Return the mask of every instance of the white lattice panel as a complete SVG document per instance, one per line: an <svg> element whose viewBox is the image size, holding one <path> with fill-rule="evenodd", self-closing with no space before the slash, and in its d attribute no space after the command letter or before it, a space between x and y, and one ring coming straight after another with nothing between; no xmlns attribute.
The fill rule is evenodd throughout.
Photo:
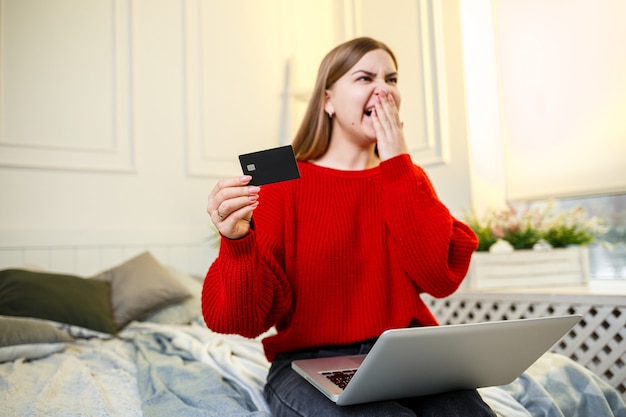
<svg viewBox="0 0 626 417"><path fill-rule="evenodd" d="M441 324L453 324L551 316L571 314L580 314L582 319L552 350L568 356L580 364L588 368L611 384L626 399L626 304L618 297L579 297L575 296L559 297L548 295L529 295L461 293L445 299L427 298L430 308Z"/></svg>

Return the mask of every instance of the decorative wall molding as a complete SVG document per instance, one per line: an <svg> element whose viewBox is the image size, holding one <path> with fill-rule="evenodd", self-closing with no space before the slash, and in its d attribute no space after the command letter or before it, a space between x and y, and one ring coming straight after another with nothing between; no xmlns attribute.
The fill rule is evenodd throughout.
<svg viewBox="0 0 626 417"><path fill-rule="evenodd" d="M222 2L206 2L198 0L184 0L184 54L185 78L184 83L185 97L185 132L187 175L219 177L242 174L237 159L237 155L263 148L278 146L280 142L282 93L285 74L285 47L283 39L288 4L281 0ZM246 12L242 14L241 8L246 7Z"/></svg>
<svg viewBox="0 0 626 417"><path fill-rule="evenodd" d="M220 156L215 152L210 152L210 141L207 137L206 130L206 100L203 89L205 79L203 57L203 42L207 39L203 35L203 11L201 2L197 0L185 0L184 5L184 20L185 38L184 61L185 69L184 90L186 95L185 108L185 130L186 158L187 174L193 176L220 176L232 171L232 162L227 156Z"/></svg>
<svg viewBox="0 0 626 417"><path fill-rule="evenodd" d="M426 136L420 146L410 149L416 157L416 161L424 165L431 165L443 163L447 163L449 158L448 113L447 93L445 79L446 70L444 58L441 7L440 1L428 0L422 0L418 2L420 11L421 44L424 73L423 83L424 87L424 106L426 110Z"/></svg>
<svg viewBox="0 0 626 417"><path fill-rule="evenodd" d="M24 168L95 171L133 172L135 168L133 151L132 80L132 15L131 0L101 0L97 3L89 2L78 8L70 5L55 7L43 0L37 5L0 1L0 37L3 47L0 53L0 166ZM29 52L28 57L18 54L19 50ZM87 29L83 23L90 22Z"/></svg>
<svg viewBox="0 0 626 417"><path fill-rule="evenodd" d="M377 36L374 32L380 32L382 39L398 39L391 46L398 45L405 51L401 64L405 71L402 83L404 118L411 123L405 123L405 134L415 162L423 166L446 163L448 158L448 129L441 8L440 3L432 0L417 0L413 3L408 3L410 12L404 19L400 29L390 24L379 24L378 13L390 7L373 0L346 0L331 7L326 14L306 17L294 12L292 3L278 0L264 4L265 20L259 28L265 30L275 24L281 36L274 33L267 35L263 40L266 44L265 57L256 60L251 56L260 45L259 38L242 45L236 31L230 32L227 20L237 5L219 7L196 0L184 0L184 10L185 121L186 162L188 175L220 177L226 175L237 175L240 170L233 155L238 147L253 151L250 146L257 148L277 146L295 133L290 131L297 123L291 123L295 105L302 106L303 97L309 93L289 84L299 76L290 72L300 69L292 63L303 63L303 55L312 53L307 42L295 42L291 51L284 38L303 36L304 28L316 28L323 22L334 21L337 42L361 35ZM260 114L280 128L275 131L266 125L255 140L250 137L251 128L238 132L238 125L228 130L223 125L233 120L218 120L214 115L227 110L217 104L216 91L220 90L218 74L223 66L230 66L236 71L241 65L251 67L248 74L262 81L254 84L254 94L250 94L242 103L242 123L255 123L243 107L256 99L260 104L251 112ZM239 56L236 51L220 51L215 27L224 26L217 34L232 40L231 49L249 48L250 56ZM244 89L240 79L236 79L238 88ZM255 24L241 19L238 24ZM213 62L213 56L220 56L220 62ZM237 62L223 62L234 57Z"/></svg>
<svg viewBox="0 0 626 417"><path fill-rule="evenodd" d="M391 47L398 53L395 45L404 46L414 39L411 49L404 48L403 52L409 51L409 61L419 66L415 71L407 71L406 60L400 59L400 71L403 101L419 102L407 111L404 105L401 112L403 119L412 121L405 124L405 134L414 162L423 166L446 164L449 159L449 139L447 97L445 77L446 73L442 24L442 2L431 0L415 0L415 15L402 18L413 20L401 29L379 24L368 24L368 18L372 17L372 22L379 22L380 10L376 8L389 6L370 0L344 0L344 24L346 39L358 36L371 36L378 37L382 40L390 39ZM417 75L419 79L412 80Z"/></svg>

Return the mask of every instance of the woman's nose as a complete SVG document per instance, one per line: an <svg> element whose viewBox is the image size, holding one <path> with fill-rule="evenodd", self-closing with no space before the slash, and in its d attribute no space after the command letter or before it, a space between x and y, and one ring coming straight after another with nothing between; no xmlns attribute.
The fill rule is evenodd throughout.
<svg viewBox="0 0 626 417"><path fill-rule="evenodd" d="M377 86L375 89L375 94L381 96L386 96L389 92L389 91L388 87L384 86Z"/></svg>

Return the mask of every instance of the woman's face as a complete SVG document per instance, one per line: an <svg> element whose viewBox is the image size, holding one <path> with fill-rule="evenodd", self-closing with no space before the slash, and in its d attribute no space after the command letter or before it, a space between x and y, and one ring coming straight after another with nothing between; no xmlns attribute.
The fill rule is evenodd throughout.
<svg viewBox="0 0 626 417"><path fill-rule="evenodd" d="M362 144L364 137L368 145L377 140L371 117L371 112L379 94L391 93L398 107L401 99L397 84L397 72L392 58L387 52L381 49L377 49L367 53L349 70L328 89L326 93L325 111L333 114L333 137L342 137L360 140Z"/></svg>

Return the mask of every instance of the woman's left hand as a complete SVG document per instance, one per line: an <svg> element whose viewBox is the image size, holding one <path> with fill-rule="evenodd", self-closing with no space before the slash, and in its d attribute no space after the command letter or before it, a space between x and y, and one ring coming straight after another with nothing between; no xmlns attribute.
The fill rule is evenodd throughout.
<svg viewBox="0 0 626 417"><path fill-rule="evenodd" d="M398 108L391 93L381 93L377 95L377 101L375 105L375 111L372 115L373 124L376 132L379 157L383 161L408 152L408 147L405 140L403 132L403 124L400 120Z"/></svg>

